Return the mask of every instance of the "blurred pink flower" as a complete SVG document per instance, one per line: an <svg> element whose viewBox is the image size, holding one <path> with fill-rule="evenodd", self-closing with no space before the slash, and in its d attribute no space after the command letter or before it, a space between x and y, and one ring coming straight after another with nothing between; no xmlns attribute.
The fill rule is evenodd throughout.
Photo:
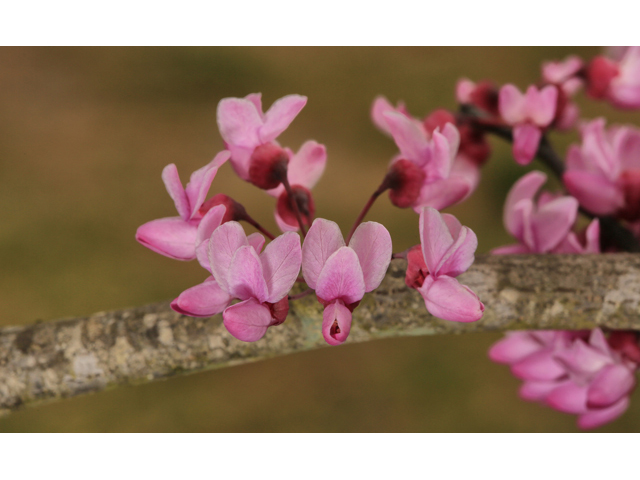
<svg viewBox="0 0 640 480"><path fill-rule="evenodd" d="M640 108L640 47L632 46L618 51L620 58L609 58L602 56L595 57L590 63L587 69L587 91L592 98L605 99L618 108L631 109Z"/></svg>

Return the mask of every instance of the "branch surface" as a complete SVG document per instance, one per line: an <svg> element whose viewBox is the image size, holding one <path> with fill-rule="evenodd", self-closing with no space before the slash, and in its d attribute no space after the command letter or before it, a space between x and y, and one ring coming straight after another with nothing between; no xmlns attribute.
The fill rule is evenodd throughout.
<svg viewBox="0 0 640 480"><path fill-rule="evenodd" d="M327 346L321 335L322 308L313 295L292 302L289 316L284 324L270 329L262 340L254 343L244 343L233 338L225 329L220 315L205 319L183 316L171 310L168 302L19 327L0 329L0 413L5 413L25 405L97 391L123 384L139 384L180 374L224 367ZM474 290L487 307L484 316L479 322L466 324L443 321L428 314L421 296L404 285L405 260L394 260L381 286L374 292L366 296L354 312L352 329L347 344L388 337L526 329L588 329L597 327L640 330L640 254L601 254L597 255L527 255L479 256L474 265L458 279Z"/></svg>

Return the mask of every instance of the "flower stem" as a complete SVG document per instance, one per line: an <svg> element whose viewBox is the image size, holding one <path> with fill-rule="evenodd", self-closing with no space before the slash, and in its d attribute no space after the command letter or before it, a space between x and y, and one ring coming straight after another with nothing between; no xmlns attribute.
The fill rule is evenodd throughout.
<svg viewBox="0 0 640 480"><path fill-rule="evenodd" d="M295 295L292 295L288 296L288 300L296 300L304 297L309 295L309 294L313 293L313 289L309 288L302 292Z"/></svg>
<svg viewBox="0 0 640 480"><path fill-rule="evenodd" d="M348 244L355 231L362 221L378 197L385 191L389 188L388 183L387 176L385 179L375 192L372 195L367 202L354 223L351 229L347 238L346 243Z"/></svg>
<svg viewBox="0 0 640 480"><path fill-rule="evenodd" d="M298 206L297 202L294 196L293 192L286 175L283 175L282 183L286 191L289 198L290 204L293 210L295 215L302 234L303 240L306 236L306 230Z"/></svg>
<svg viewBox="0 0 640 480"><path fill-rule="evenodd" d="M247 213L246 216L242 219L244 220L255 228L262 233L271 240L275 240L275 236L263 227L256 221L250 216Z"/></svg>

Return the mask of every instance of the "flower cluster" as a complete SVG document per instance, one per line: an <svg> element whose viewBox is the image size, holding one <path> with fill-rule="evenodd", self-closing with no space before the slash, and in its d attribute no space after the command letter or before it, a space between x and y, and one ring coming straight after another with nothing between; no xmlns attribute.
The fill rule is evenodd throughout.
<svg viewBox="0 0 640 480"><path fill-rule="evenodd" d="M604 118L582 121L575 97L583 88L589 97L626 109L640 109L640 47L626 47L586 61L575 56L542 64L540 81L521 90L516 85L461 79L454 90L460 108L455 112L437 108L421 119L412 116L402 101L395 106L382 95L374 100L371 110L372 123L394 140L398 152L344 239L339 225L328 219L316 218L312 189L323 175L327 160L327 148L314 140L305 141L296 152L276 141L306 105L306 96L285 95L263 113L261 94L220 100L217 110L218 127L226 148L208 164L192 174L187 187L183 187L174 164L164 168L162 178L180 216L149 221L137 229L136 239L151 250L176 260L196 260L209 273L203 282L182 292L170 305L180 314L207 317L221 312L225 327L233 337L246 342L259 341L270 328L285 323L291 302L313 293L322 307L322 324L317 326L330 346L346 342L354 323L354 312L366 293L379 288L393 259L406 260L405 285L421 296L429 314L455 323L480 321L486 308L476 293L456 279L472 266L478 243L475 233L451 215L439 211L467 200L480 184L480 171L492 153L487 137L492 134L511 142L515 163L527 166L537 157L559 177L566 191L554 193L541 190L548 177L538 170L525 173L512 187L504 203L504 226L518 243L493 249L492 254L590 254L640 249L640 130L631 126L607 126ZM538 401L564 412L577 415L580 428L594 428L618 418L627 408L640 362L640 349L636 332L592 330L512 332L490 349L490 359L510 365L513 373L525 382L519 392L524 399ZM251 216L243 205L222 192L206 198L217 172L227 161L240 178L261 189L275 199L274 221L283 233L276 237ZM381 223L364 220L375 200L388 189L392 205L414 210L421 242L402 253L393 253L391 234ZM568 148L565 163L554 151L548 138L551 133L569 131L579 128L581 142ZM590 218L583 229L577 230L580 213ZM241 221L258 231L246 234Z"/></svg>

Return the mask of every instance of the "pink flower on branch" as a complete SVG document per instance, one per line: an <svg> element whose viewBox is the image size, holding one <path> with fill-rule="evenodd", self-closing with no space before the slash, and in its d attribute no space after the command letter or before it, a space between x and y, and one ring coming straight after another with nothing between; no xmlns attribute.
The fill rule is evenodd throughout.
<svg viewBox="0 0 640 480"><path fill-rule="evenodd" d="M363 298L365 292L370 292L379 286L391 261L392 251L391 237L385 227L375 222L367 222L360 224L346 247L338 225L334 222L324 219L316 219L307 234L302 249L302 270L304 278L309 287L315 290L317 298L324 306L322 330L325 340L331 345L338 345L344 342L349 335L352 321L352 312Z"/></svg>
<svg viewBox="0 0 640 480"><path fill-rule="evenodd" d="M578 415L578 427L585 429L592 429L610 422L622 415L629 405L629 396L636 383L634 372L637 368L640 355L636 335L631 332L615 332L611 334L608 342L600 328L590 332L552 331L512 332L491 347L489 355L494 362L510 364L513 374L525 382L520 389L520 396L526 400L543 402L555 409L567 413Z"/></svg>
<svg viewBox="0 0 640 480"><path fill-rule="evenodd" d="M504 121L509 125L513 126L513 154L517 162L522 165L527 165L533 160L541 139L543 130L551 124L555 117L556 113L558 90L556 86L550 85L539 90L534 86L530 86L524 95L513 85L509 84L502 87L499 94L499 110Z"/></svg>
<svg viewBox="0 0 640 480"><path fill-rule="evenodd" d="M154 251L168 257L180 260L192 260L197 257L195 253L197 232L204 215L200 210L204 202L211 184L219 168L229 159L230 154L227 150L220 152L209 164L193 173L187 186L183 187L175 164L166 165L162 173L162 178L168 192L175 204L180 217L171 217L158 219L144 224L137 229L136 238L141 244Z"/></svg>
<svg viewBox="0 0 640 480"><path fill-rule="evenodd" d="M173 309L181 313L193 316L209 316L222 312L225 327L234 337L247 342L257 341L265 335L267 328L284 322L289 309L287 295L295 282L300 270L302 255L299 236L293 232L288 232L276 238L261 252L265 240L258 232L247 237L239 223L231 221L216 228L211 235L206 247L208 251L208 270L213 274L204 283L184 291L171 305ZM229 305L233 299L239 299L240 303Z"/></svg>
<svg viewBox="0 0 640 480"><path fill-rule="evenodd" d="M424 207L420 215L420 230L421 246L420 250L414 247L408 254L408 267L405 282L409 287L417 289L423 297L427 310L433 315L445 320L461 322L472 322L480 319L484 311L484 306L475 293L466 286L459 283L456 277L463 273L472 265L477 244L477 238L473 231L467 227L462 226L454 216L447 214L441 214L431 207Z"/></svg>
<svg viewBox="0 0 640 480"><path fill-rule="evenodd" d="M614 106L625 109L631 109L640 108L640 47L632 46L623 50L619 59L613 59L602 56L595 57L587 67L587 93L592 97L598 99L606 99Z"/></svg>
<svg viewBox="0 0 640 480"><path fill-rule="evenodd" d="M570 193L575 196L584 208L595 215L614 215L630 221L640 220L640 130L629 126L615 126L605 129L605 119L599 118L584 125L582 129L582 145L571 145L567 155L567 169L563 177L564 183Z"/></svg>

